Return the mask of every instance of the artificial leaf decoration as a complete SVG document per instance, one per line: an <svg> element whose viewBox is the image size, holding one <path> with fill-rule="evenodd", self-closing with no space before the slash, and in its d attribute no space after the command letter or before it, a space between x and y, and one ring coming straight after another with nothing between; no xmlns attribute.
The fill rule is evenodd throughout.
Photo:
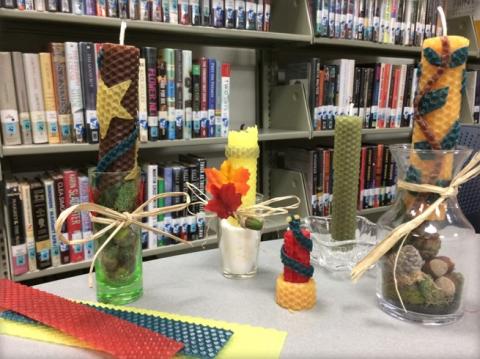
<svg viewBox="0 0 480 359"><path fill-rule="evenodd" d="M207 179L207 191L213 194L211 189L214 187L221 188L222 185L230 183L233 184L236 192L242 195L244 195L248 192L249 188L247 182L250 176L249 171L243 167L234 169L230 161L227 160L222 163L220 170L213 168L207 168L205 171Z"/></svg>
<svg viewBox="0 0 480 359"><path fill-rule="evenodd" d="M447 100L449 90L448 86L440 89L433 90L424 94L420 101L419 106L419 114L424 115L440 108L444 106Z"/></svg>
<svg viewBox="0 0 480 359"><path fill-rule="evenodd" d="M441 64L441 58L436 52L436 51L429 47L428 47L423 50L423 54L424 56L430 64L438 66L442 65Z"/></svg>
<svg viewBox="0 0 480 359"><path fill-rule="evenodd" d="M228 183L222 185L218 187L212 185L210 189L210 193L212 194L212 199L210 199L205 207L206 210L216 213L219 218L225 219L233 215L236 210L238 209L241 204L241 194L236 192L235 187L233 183Z"/></svg>
<svg viewBox="0 0 480 359"><path fill-rule="evenodd" d="M462 47L453 52L450 58L450 60L449 67L452 68L457 67L463 64L467 61L468 55L468 47Z"/></svg>

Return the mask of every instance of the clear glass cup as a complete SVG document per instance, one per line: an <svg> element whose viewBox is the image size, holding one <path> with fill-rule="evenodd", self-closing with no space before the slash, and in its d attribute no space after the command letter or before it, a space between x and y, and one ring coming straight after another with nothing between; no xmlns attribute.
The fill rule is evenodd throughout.
<svg viewBox="0 0 480 359"><path fill-rule="evenodd" d="M464 300L468 282L478 281L479 273L478 261L479 253L475 249L476 236L473 228L461 211L456 196L446 198L443 203L425 222L410 233L400 250L401 241L382 257L379 263L379 272L377 283L377 297L380 308L388 314L400 319L434 325L451 323L461 318L464 312ZM440 150L422 150L412 149L410 145L397 145L389 147L397 163L399 179L412 182L421 182L444 187L450 183L446 178L450 179L457 174L471 153L470 149ZM412 192L399 188L396 200L389 210L380 217L377 223L377 235L379 241L383 240L395 227L414 218L421 213L438 198L437 194Z"/></svg>
<svg viewBox="0 0 480 359"><path fill-rule="evenodd" d="M137 300L143 293L142 256L141 236L140 228L132 225L126 228L122 228L100 253L95 263L96 289L97 300L104 303L125 304ZM89 175L92 198L94 202L120 212L126 211L131 212L137 207L140 184L139 176L133 179L125 180L129 172L99 172L91 171ZM101 237L95 240L95 250L97 251L110 235L111 230ZM102 229L105 225L99 224L93 224L96 232Z"/></svg>

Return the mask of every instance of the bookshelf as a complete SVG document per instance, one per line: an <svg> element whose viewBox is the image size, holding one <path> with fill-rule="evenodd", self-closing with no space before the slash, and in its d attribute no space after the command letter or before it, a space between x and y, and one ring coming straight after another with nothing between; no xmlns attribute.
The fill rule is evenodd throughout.
<svg viewBox="0 0 480 359"><path fill-rule="evenodd" d="M270 154L275 145L281 146L284 142L302 144L312 141L332 140L334 131L313 131L308 103L302 85L276 86L273 80L275 71L275 57L281 54L276 50L291 51L296 55L298 50L314 54L330 52L353 58L364 55L418 59L420 55L420 48L375 43L364 41L335 39L314 37L311 23L307 9L308 0L274 1L271 17L271 32L266 32L179 25L127 19L126 43L141 46L189 48L205 56L222 52L227 59L234 59L242 78L236 83L232 80L232 88L239 98L230 110L238 113L238 117L232 124L232 128L238 129L242 124L259 126L262 155L260 159L259 177L260 187L266 197L278 194L281 182L274 178ZM22 11L0 8L0 51L38 51L40 47L51 41L78 41L117 42L121 19L55 13ZM24 169L26 164L21 161L33 161L43 164L70 157L81 162L98 150L98 145L86 144L60 144L56 145L40 145L0 146L0 188L3 174L16 174L19 162ZM223 157L223 146L226 142L226 138L203 138L199 139L149 142L140 144L140 159L151 158L194 150L208 155L209 165L217 165ZM407 142L411 134L411 128L382 129L366 129L362 130L363 140L381 143ZM51 268L14 277L18 281L28 280L89 267L90 262L86 261ZM0 275L11 277L8 251L9 245L2 214L0 232ZM185 244L176 244L143 251L144 257L172 254L190 249ZM271 219L266 224L265 233L284 230L287 225L281 220ZM217 241L215 234L193 243L194 248L216 245ZM384 207L362 210L361 215L376 216L387 209ZM462 25L468 29L464 32L472 35L471 22L457 20L456 28L463 32ZM476 41L470 50L469 61L480 62ZM300 196L306 203L306 196L303 192ZM245 82L243 78L254 79Z"/></svg>

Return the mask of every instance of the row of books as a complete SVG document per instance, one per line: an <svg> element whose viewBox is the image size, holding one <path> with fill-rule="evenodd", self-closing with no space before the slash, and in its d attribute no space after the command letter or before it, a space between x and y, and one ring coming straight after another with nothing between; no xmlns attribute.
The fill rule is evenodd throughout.
<svg viewBox="0 0 480 359"><path fill-rule="evenodd" d="M335 126L335 116L340 115L355 115L361 117L364 128L395 128L412 126L413 117L413 105L417 82L418 68L413 64L395 64L387 63L365 64L355 64L355 60L343 59L321 62L318 58L314 58L307 62L287 64L281 77L284 83L290 85L299 83L303 85L310 107L313 129L318 130L332 130Z"/></svg>
<svg viewBox="0 0 480 359"><path fill-rule="evenodd" d="M92 259L95 249L92 240L86 243L68 246L60 242L55 232L55 222L60 212L74 204L88 202L90 197L89 179L85 171L68 169L46 173L28 178L13 178L5 181L5 211L13 275L20 275L24 273ZM154 195L165 192L186 190L184 183L188 181L205 190L205 173L206 159L193 155L182 155L178 163L148 164L143 166L138 202L142 202ZM148 219L149 224L189 241L206 238L205 216L202 205L194 205L187 211L171 213ZM93 229L88 213L73 214L69 216L62 230L65 237L71 240L91 237ZM149 249L176 243L170 238L142 230L142 249ZM151 204L149 209L179 203L183 199L178 198L165 198Z"/></svg>
<svg viewBox="0 0 480 359"><path fill-rule="evenodd" d="M21 10L72 13L76 15L86 15L148 21L163 22L173 24L216 27L217 28L231 28L261 31L269 31L272 0L133 0L20 0L2 0L1 3L3 7Z"/></svg>
<svg viewBox="0 0 480 359"><path fill-rule="evenodd" d="M311 214L321 216L327 216L331 214L334 180L333 156L334 150L330 148L323 148L319 147L314 149L296 148L288 148L283 155L283 166L287 169L302 172L304 179L307 196L311 199ZM381 144L377 145L366 145L362 147L361 151L358 210L390 205L393 201L396 191L395 185L397 174L396 165L387 146Z"/></svg>
<svg viewBox="0 0 480 359"><path fill-rule="evenodd" d="M437 10L437 6L442 6L446 13L447 0L310 0L310 4L315 36L335 38L363 40L381 43L414 46L421 46L424 39L441 35L443 30L441 20Z"/></svg>
<svg viewBox="0 0 480 359"><path fill-rule="evenodd" d="M473 119L473 124L480 124L480 70L467 70L465 74L465 91L468 102Z"/></svg>
<svg viewBox="0 0 480 359"><path fill-rule="evenodd" d="M2 127L2 137L4 145L98 142L99 124L96 111L96 95L99 72L96 60L102 45L89 42L49 43L49 52L36 53L0 52L0 73L3 85L0 89L0 112ZM138 121L140 142L164 139L188 139L194 137L226 137L229 124L230 64L203 57L194 63L191 50L169 49L159 49L144 46L141 50L142 55L139 68L139 106Z"/></svg>

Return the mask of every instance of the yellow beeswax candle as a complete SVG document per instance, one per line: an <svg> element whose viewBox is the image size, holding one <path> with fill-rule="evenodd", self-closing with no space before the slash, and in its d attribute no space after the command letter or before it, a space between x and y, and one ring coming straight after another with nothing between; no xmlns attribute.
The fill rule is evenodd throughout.
<svg viewBox="0 0 480 359"><path fill-rule="evenodd" d="M258 130L256 126L254 127L250 127L244 130L236 131L230 130L228 134L228 140L226 150L226 156L231 162L233 167L236 168L242 167L248 170L250 175L248 182L247 182L250 187L247 193L242 198L242 206L250 206L255 204L256 194L257 168L257 160L259 155L258 136Z"/></svg>

